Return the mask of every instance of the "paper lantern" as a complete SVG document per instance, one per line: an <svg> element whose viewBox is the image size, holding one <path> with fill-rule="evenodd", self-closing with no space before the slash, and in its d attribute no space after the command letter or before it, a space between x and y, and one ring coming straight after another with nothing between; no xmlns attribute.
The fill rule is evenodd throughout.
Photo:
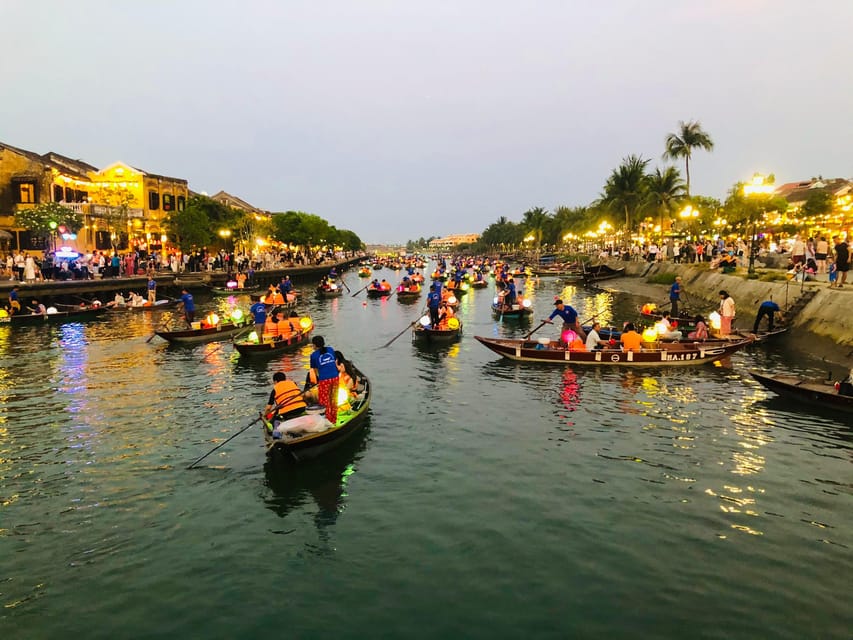
<svg viewBox="0 0 853 640"><path fill-rule="evenodd" d="M721 317L718 312L714 311L709 314L709 318L710 324L712 329L717 330L721 329Z"/></svg>
<svg viewBox="0 0 853 640"><path fill-rule="evenodd" d="M302 329L305 330L309 329L313 324L313 322L311 318L307 316L300 318L299 324Z"/></svg>
<svg viewBox="0 0 853 640"><path fill-rule="evenodd" d="M658 332L654 327L650 327L643 330L642 337L643 341L648 342L657 342Z"/></svg>
<svg viewBox="0 0 853 640"><path fill-rule="evenodd" d="M429 326L431 321L429 315L424 315L419 319L419 323L424 327L425 327Z"/></svg>

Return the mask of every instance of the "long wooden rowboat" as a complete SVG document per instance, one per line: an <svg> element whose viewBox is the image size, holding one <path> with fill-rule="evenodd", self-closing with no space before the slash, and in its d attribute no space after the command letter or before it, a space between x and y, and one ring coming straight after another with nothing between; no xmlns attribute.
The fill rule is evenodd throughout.
<svg viewBox="0 0 853 640"><path fill-rule="evenodd" d="M111 312L123 312L127 311L132 312L151 312L171 309L176 307L181 302L180 299L167 298L165 299L159 299L153 304L146 302L140 306L133 306L129 305L119 306L116 305L108 307Z"/></svg>
<svg viewBox="0 0 853 640"><path fill-rule="evenodd" d="M367 288L367 298L380 298L390 296L394 291L390 290L372 288Z"/></svg>
<svg viewBox="0 0 853 640"><path fill-rule="evenodd" d="M59 324L69 322L79 322L95 318L100 316L108 311L107 306L97 306L95 307L82 307L75 309L70 309L53 313L41 314L16 314L0 318L0 324L6 324L14 326L25 325Z"/></svg>
<svg viewBox="0 0 853 640"><path fill-rule="evenodd" d="M424 327L419 324L413 329L412 335L413 341L420 342L424 344L436 344L452 342L459 338L462 332L462 324L460 321L456 329L444 328L440 328L436 329Z"/></svg>
<svg viewBox="0 0 853 640"><path fill-rule="evenodd" d="M264 342L256 342L248 340L233 341L233 345L240 355L246 357L259 357L281 353L294 350L308 342L312 331L314 327L313 323L309 328L293 333L286 338Z"/></svg>
<svg viewBox="0 0 853 640"><path fill-rule="evenodd" d="M658 348L633 352L616 349L607 349L590 351L574 351L545 340L537 341L514 339L497 339L475 336L475 339L494 352L511 360L560 364L568 363L573 364L599 366L685 366L713 362L726 357L752 343L753 338L729 343L660 343Z"/></svg>
<svg viewBox="0 0 853 640"><path fill-rule="evenodd" d="M254 285L252 286L247 286L241 289L236 287L231 288L226 287L210 286L210 292L214 295L233 295L257 293L263 289L260 285Z"/></svg>
<svg viewBox="0 0 853 640"><path fill-rule="evenodd" d="M177 330L171 331L155 331L156 335L173 344L189 344L200 343L223 340L230 338L244 329L254 326L250 318L246 320L238 323L233 322L221 323L215 326L206 328Z"/></svg>
<svg viewBox="0 0 853 640"><path fill-rule="evenodd" d="M421 296L422 289L419 284L417 290L397 290L397 297L398 301L403 302L411 302L416 300Z"/></svg>
<svg viewBox="0 0 853 640"><path fill-rule="evenodd" d="M272 459L299 461L316 457L341 444L360 430L367 418L371 394L371 385L367 378L358 371L358 386L356 390L356 398L350 402L348 410L339 407L336 424L322 431L296 435L285 431L282 437L275 437L276 433L281 433L282 427L287 428L288 423L295 424L301 417L286 421L275 431L273 423L263 420L263 429L267 455ZM309 413L322 415L323 410L320 406L318 409L309 409Z"/></svg>
<svg viewBox="0 0 853 640"><path fill-rule="evenodd" d="M794 401L827 409L838 410L846 412L853 412L853 395L845 395L838 392L832 383L820 381L809 381L799 377L790 375L779 375L769 376L750 371L750 375L767 389L777 394L786 400Z"/></svg>

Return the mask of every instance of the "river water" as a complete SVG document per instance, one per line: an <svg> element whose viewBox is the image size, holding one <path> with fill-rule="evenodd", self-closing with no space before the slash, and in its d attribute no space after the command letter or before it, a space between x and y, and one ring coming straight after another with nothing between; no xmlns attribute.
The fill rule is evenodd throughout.
<svg viewBox="0 0 853 640"><path fill-rule="evenodd" d="M266 466L260 429L253 427L189 471L186 465L252 421L266 401L273 371L286 370L303 379L308 351L257 363L244 363L227 343L176 349L149 337L161 320L135 314L55 327L0 329L0 638L290 637L559 638L850 638L853 625L850 590L853 560L853 432L848 418L798 409L763 390L747 375L750 368L826 375L826 366L794 340L741 352L722 365L671 369L590 369L510 363L484 349L472 336L520 335L533 327L491 317L492 287L463 296L460 312L466 334L457 344L431 350L413 345L406 333L385 350L379 348L419 315L423 305L349 297L304 303L326 341L353 359L374 384L371 417L362 436L324 457L295 468ZM638 298L582 291L550 278L530 285L540 319L558 294L579 309L581 317L634 318ZM229 300L197 298L200 309L225 308ZM346 281L354 292L364 284L350 271ZM396 283L401 273L374 272Z"/></svg>

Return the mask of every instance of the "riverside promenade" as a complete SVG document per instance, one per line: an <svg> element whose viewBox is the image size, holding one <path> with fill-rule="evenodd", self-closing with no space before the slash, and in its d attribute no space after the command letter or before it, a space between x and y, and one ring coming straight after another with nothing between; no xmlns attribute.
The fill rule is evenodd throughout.
<svg viewBox="0 0 853 640"><path fill-rule="evenodd" d="M738 324L742 327L753 322L759 305L771 297L784 310L794 310L787 318L790 328L823 337L845 348L834 356L841 357L853 348L853 288L831 289L826 281L807 282L803 283L789 280L766 281L747 278L746 270L742 268L732 274L724 274L717 270L711 270L703 263L689 264L610 261L610 267L625 267L626 277L607 281L604 287L648 297L649 301L660 304L668 300L668 285L650 282L650 278L666 274L680 275L687 300L701 300L714 309L719 303L719 290L725 290L736 300ZM775 272L761 269L761 273Z"/></svg>
<svg viewBox="0 0 853 640"><path fill-rule="evenodd" d="M147 286L148 276L138 276L82 280L46 281L28 283L6 280L0 281L0 295L4 304L13 286L19 285L21 299L36 298L43 301L56 299L75 303L98 295L103 299L111 299L117 291L125 293L134 289L142 294ZM266 286L280 282L284 276L290 276L295 285L314 284L333 267L340 273L365 259L364 255L350 259L307 266L292 266L254 271L254 282ZM210 286L224 286L228 273L221 271L184 272L176 274L163 269L155 274L159 295L177 295L184 286L191 291L205 291Z"/></svg>

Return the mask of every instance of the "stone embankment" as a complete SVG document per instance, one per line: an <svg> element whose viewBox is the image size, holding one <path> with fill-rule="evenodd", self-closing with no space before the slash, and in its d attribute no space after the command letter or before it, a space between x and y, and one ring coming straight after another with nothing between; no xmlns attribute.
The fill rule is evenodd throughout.
<svg viewBox="0 0 853 640"><path fill-rule="evenodd" d="M783 309L796 310L787 319L790 327L824 337L845 348L840 358L853 347L853 282L841 289L830 289L825 276L823 281L802 283L789 281L768 282L757 279L747 279L744 268L733 274L724 274L716 270L709 270L706 264L690 264L630 262L610 262L611 267L626 267L627 277L601 283L609 287L648 298L650 302L660 303L668 300L668 285L648 283L648 279L659 274L680 274L687 300L700 300L712 308L719 304L719 290L725 290L734 298L737 308L738 325L744 328L753 322L759 305L771 297Z"/></svg>

